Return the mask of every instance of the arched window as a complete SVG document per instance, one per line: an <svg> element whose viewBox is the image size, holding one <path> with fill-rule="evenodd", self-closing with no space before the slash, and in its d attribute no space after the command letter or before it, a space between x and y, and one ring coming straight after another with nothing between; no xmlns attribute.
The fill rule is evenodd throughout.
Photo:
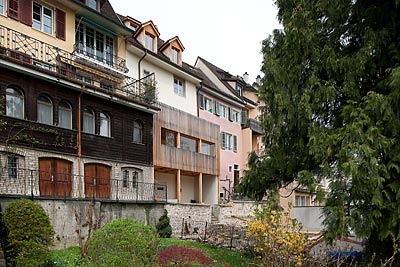
<svg viewBox="0 0 400 267"><path fill-rule="evenodd" d="M94 111L90 108L85 108L83 112L83 132L93 134L95 133L95 115Z"/></svg>
<svg viewBox="0 0 400 267"><path fill-rule="evenodd" d="M142 135L143 127L141 122L139 121L134 121L133 126L133 142L138 143L142 143Z"/></svg>
<svg viewBox="0 0 400 267"><path fill-rule="evenodd" d="M64 128L72 129L72 109L70 104L65 101L61 101L59 104L58 119L58 126Z"/></svg>
<svg viewBox="0 0 400 267"><path fill-rule="evenodd" d="M6 115L12 117L23 119L24 117L24 96L21 91L13 88L7 88L6 91Z"/></svg>
<svg viewBox="0 0 400 267"><path fill-rule="evenodd" d="M103 113L100 113L100 135L103 136L109 137L111 136L110 125L110 118L107 114Z"/></svg>
<svg viewBox="0 0 400 267"><path fill-rule="evenodd" d="M44 95L39 95L37 102L37 122L52 125L53 123L53 104L49 97L48 97Z"/></svg>

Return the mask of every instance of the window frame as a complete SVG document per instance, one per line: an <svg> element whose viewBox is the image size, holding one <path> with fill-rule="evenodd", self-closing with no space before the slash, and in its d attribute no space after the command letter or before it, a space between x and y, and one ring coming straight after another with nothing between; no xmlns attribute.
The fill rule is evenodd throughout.
<svg viewBox="0 0 400 267"><path fill-rule="evenodd" d="M24 96L23 92L20 90L12 87L8 87L6 90L6 116L12 117L15 118L24 119L25 110L24 104L25 106ZM13 102L18 99L21 101L21 102L18 109L11 108L9 109L7 104L11 102L12 101ZM11 107L15 107L14 103ZM17 117L16 114L17 112L21 114L17 114Z"/></svg>
<svg viewBox="0 0 400 267"><path fill-rule="evenodd" d="M5 14L4 10L5 12L5 1L7 0L0 0L0 15L4 15Z"/></svg>
<svg viewBox="0 0 400 267"><path fill-rule="evenodd" d="M85 107L83 111L82 124L82 132L89 134L95 134L95 127L96 115L93 109L89 107ZM91 127L92 131L88 131L88 130L84 128L86 128L85 117L87 118L91 118Z"/></svg>
<svg viewBox="0 0 400 267"><path fill-rule="evenodd" d="M181 78L174 77L174 94L179 96L182 97L186 97L186 93L184 80L180 79Z"/></svg>
<svg viewBox="0 0 400 267"><path fill-rule="evenodd" d="M135 120L133 123L133 141L134 143L143 144L143 123L139 120ZM139 138L139 140L135 140L135 132L138 134ZM136 132L137 130L138 132Z"/></svg>
<svg viewBox="0 0 400 267"><path fill-rule="evenodd" d="M149 50L153 52L154 52L155 46L155 36L152 34L146 31L145 33L144 42L144 47Z"/></svg>
<svg viewBox="0 0 400 267"><path fill-rule="evenodd" d="M180 137L180 148L187 151L194 152L198 152L198 144L199 140L194 137L193 137L186 135L181 134ZM194 141L194 145L193 143Z"/></svg>
<svg viewBox="0 0 400 267"><path fill-rule="evenodd" d="M49 125L53 125L53 118L54 110L53 112L54 106L52 100L48 96L44 94L40 94L37 99L37 122L40 123ZM39 116L41 112L40 107L45 107L50 108L50 114L49 114L46 116L49 121L48 122L40 120L40 116ZM47 100L47 102L40 99L41 98L43 98Z"/></svg>
<svg viewBox="0 0 400 267"><path fill-rule="evenodd" d="M99 135L105 137L111 137L111 118L108 114L104 112L100 112L99 115ZM107 122L107 129L106 127L107 132L105 135L102 131L102 122Z"/></svg>
<svg viewBox="0 0 400 267"><path fill-rule="evenodd" d="M34 1L32 3L32 26L33 28L50 35L54 35L54 25L55 13L53 9L47 6ZM50 26L46 25L45 20L47 16L48 19L48 15L45 14L45 10L47 10L51 12L50 21ZM40 14L36 14L34 10L35 9L35 5L40 7ZM39 21L35 19L35 15L39 15L40 17L40 21ZM46 27L48 28L50 27L50 32L46 31ZM39 27L36 26L38 25Z"/></svg>
<svg viewBox="0 0 400 267"><path fill-rule="evenodd" d="M174 64L179 64L179 56L180 50L176 49L178 48L172 47L171 48L171 59L170 57L171 62L176 63Z"/></svg>
<svg viewBox="0 0 400 267"><path fill-rule="evenodd" d="M18 161L19 161L17 156L13 155L8 155L7 158L7 174L8 178L14 180L18 179ZM11 159L13 162L10 163Z"/></svg>
<svg viewBox="0 0 400 267"><path fill-rule="evenodd" d="M220 111L219 109L219 114L221 118L228 119L228 107L222 104L220 104L219 107Z"/></svg>
<svg viewBox="0 0 400 267"><path fill-rule="evenodd" d="M60 127L66 129L72 129L72 108L71 104L67 101L65 100L61 100L58 104L58 127ZM61 125L60 121L62 121L61 118L62 118L61 116L62 112L60 111L66 112L62 114L68 114L66 113L67 111L70 117L68 122L68 126L64 125ZM64 104L69 107L62 107L62 104Z"/></svg>

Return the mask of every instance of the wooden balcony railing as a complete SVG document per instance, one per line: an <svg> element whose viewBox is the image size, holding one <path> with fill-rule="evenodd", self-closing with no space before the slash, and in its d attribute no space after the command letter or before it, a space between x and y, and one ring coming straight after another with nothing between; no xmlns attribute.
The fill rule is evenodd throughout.
<svg viewBox="0 0 400 267"><path fill-rule="evenodd" d="M118 94L147 103L153 104L156 100L156 91L154 74L139 80L129 77L124 74L128 71L125 60L108 53L105 58L99 58L88 53L76 46L73 52L71 53L22 33L0 25L0 58L6 59L26 65L41 71L72 80L89 88L92 87L103 91L112 95Z"/></svg>
<svg viewBox="0 0 400 267"><path fill-rule="evenodd" d="M68 199L81 199L102 200L132 202L167 202L167 186L162 184L147 183L129 180L129 181L118 178L106 178L77 175L66 173L49 173L45 171L17 168L0 168L0 195L5 196L25 196L35 198Z"/></svg>

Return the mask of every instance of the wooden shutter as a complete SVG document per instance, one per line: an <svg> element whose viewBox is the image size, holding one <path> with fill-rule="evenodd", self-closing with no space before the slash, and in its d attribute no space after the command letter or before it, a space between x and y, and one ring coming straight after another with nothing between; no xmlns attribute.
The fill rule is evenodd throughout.
<svg viewBox="0 0 400 267"><path fill-rule="evenodd" d="M19 16L20 22L29 26L32 26L32 0L19 0Z"/></svg>
<svg viewBox="0 0 400 267"><path fill-rule="evenodd" d="M66 13L59 9L56 9L56 37L60 39L65 40L66 38L66 17Z"/></svg>
<svg viewBox="0 0 400 267"><path fill-rule="evenodd" d="M216 100L215 99L214 106L214 113L219 116L220 114L220 105L218 101Z"/></svg>
<svg viewBox="0 0 400 267"><path fill-rule="evenodd" d="M40 195L43 196L53 196L53 181L52 164L52 160L48 158L40 158L39 161L39 187Z"/></svg>
<svg viewBox="0 0 400 267"><path fill-rule="evenodd" d="M233 135L233 151L236 152L237 152L237 136L235 135Z"/></svg>
<svg viewBox="0 0 400 267"><path fill-rule="evenodd" d="M8 0L8 17L9 17L13 19L19 20L19 1L17 0Z"/></svg>
<svg viewBox="0 0 400 267"><path fill-rule="evenodd" d="M84 174L85 192L85 197L87 198L91 198L96 196L96 186L95 182L96 172L96 165L94 164L85 164L84 170Z"/></svg>
<svg viewBox="0 0 400 267"><path fill-rule="evenodd" d="M72 163L68 161L60 159L53 159L52 167L53 171L54 183L54 195L57 196L71 197L72 188L71 177Z"/></svg>
<svg viewBox="0 0 400 267"><path fill-rule="evenodd" d="M204 95L200 94L199 95L200 108L203 109L205 108L205 100Z"/></svg>
<svg viewBox="0 0 400 267"><path fill-rule="evenodd" d="M246 111L242 111L241 114L241 123L242 125L246 124L247 119L247 115Z"/></svg>
<svg viewBox="0 0 400 267"><path fill-rule="evenodd" d="M221 149L225 150L226 146L226 144L225 133L223 132L221 132Z"/></svg>

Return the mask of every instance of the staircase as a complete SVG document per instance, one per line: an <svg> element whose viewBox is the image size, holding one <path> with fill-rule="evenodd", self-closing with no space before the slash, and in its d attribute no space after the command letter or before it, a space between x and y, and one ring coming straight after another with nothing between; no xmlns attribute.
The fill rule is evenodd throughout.
<svg viewBox="0 0 400 267"><path fill-rule="evenodd" d="M1 246L1 243L0 246L0 267L6 267L6 263L3 250Z"/></svg>

